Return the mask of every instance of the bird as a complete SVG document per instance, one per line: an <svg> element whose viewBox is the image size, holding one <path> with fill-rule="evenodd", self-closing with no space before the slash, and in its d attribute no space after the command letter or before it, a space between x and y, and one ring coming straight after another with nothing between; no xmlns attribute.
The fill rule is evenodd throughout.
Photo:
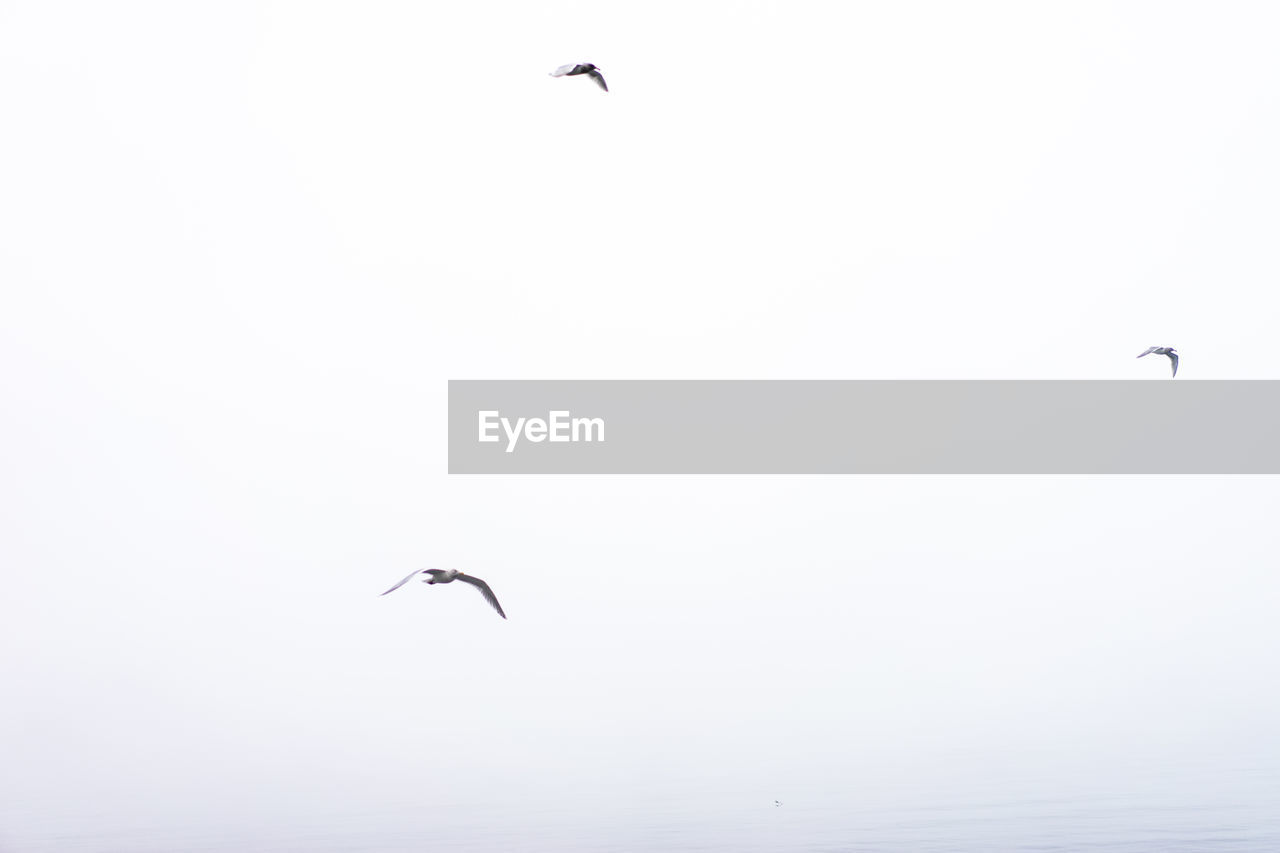
<svg viewBox="0 0 1280 853"><path fill-rule="evenodd" d="M1176 377L1179 361L1179 357L1174 347L1158 347L1152 346L1136 358L1140 358L1150 354L1166 355L1170 358L1172 365L1172 377Z"/></svg>
<svg viewBox="0 0 1280 853"><path fill-rule="evenodd" d="M608 92L608 88L601 71L593 64L588 63L584 64L574 64L564 65L549 74L554 77L586 75L595 81L603 91Z"/></svg>
<svg viewBox="0 0 1280 853"><path fill-rule="evenodd" d="M415 571L380 595L385 595L396 590L420 574L429 576L422 582L430 585L450 583L456 580L469 584L478 588L485 599L497 612L503 619L507 618L496 597L487 583L481 579L463 573L455 569L442 570L429 568Z"/></svg>
<svg viewBox="0 0 1280 853"><path fill-rule="evenodd" d="M775 799L774 803L775 807L779 807L782 805L781 802Z"/></svg>

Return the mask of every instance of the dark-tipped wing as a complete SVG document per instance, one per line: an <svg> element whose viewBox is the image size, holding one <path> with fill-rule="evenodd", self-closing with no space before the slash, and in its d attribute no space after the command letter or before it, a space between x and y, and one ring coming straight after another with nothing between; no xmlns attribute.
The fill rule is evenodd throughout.
<svg viewBox="0 0 1280 853"><path fill-rule="evenodd" d="M606 92L608 92L608 88L603 76L598 70L591 70L587 72L588 76L592 79Z"/></svg>
<svg viewBox="0 0 1280 853"><path fill-rule="evenodd" d="M478 588L488 603L505 619L507 618L500 605L496 597L486 582L478 578L460 572L455 579L472 585Z"/></svg>
<svg viewBox="0 0 1280 853"><path fill-rule="evenodd" d="M389 589L380 595L385 595L401 587L416 576L431 571L429 570L416 570Z"/></svg>
<svg viewBox="0 0 1280 853"><path fill-rule="evenodd" d="M1171 359L1172 365L1172 376L1175 377L1178 369L1179 361L1179 356L1175 353L1171 352L1167 356Z"/></svg>

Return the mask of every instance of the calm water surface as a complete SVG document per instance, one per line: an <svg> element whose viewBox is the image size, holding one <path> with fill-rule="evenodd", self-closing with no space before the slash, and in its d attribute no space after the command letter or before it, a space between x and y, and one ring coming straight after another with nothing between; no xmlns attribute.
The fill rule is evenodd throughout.
<svg viewBox="0 0 1280 853"><path fill-rule="evenodd" d="M674 774L662 784L640 782L548 790L536 782L525 791L508 786L499 794L456 797L435 803L406 797L393 804L376 806L361 801L310 812L293 811L273 817L268 807L240 815L233 807L219 817L185 824L93 809L48 806L42 815L21 814L0 831L2 853L157 853L161 851L251 852L430 851L854 851L1280 851L1280 762L1236 755L1232 758L1105 764L1094 762L1010 762L943 769L921 765L833 775L824 781L780 781L769 791L766 779L727 779L715 784L689 784Z"/></svg>

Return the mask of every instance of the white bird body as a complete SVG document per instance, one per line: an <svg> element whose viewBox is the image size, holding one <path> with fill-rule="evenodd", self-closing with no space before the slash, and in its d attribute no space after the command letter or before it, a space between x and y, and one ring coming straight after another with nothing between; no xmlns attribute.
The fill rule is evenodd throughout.
<svg viewBox="0 0 1280 853"><path fill-rule="evenodd" d="M564 65L551 72L550 76L556 77L585 75L592 79L603 91L608 92L608 87L600 70L593 63L573 64Z"/></svg>
<svg viewBox="0 0 1280 853"><path fill-rule="evenodd" d="M1172 366L1172 377L1176 377L1179 363L1179 357L1174 347L1158 347L1154 346L1149 348L1143 353L1136 357L1140 358L1150 354L1164 355L1170 358Z"/></svg>
<svg viewBox="0 0 1280 853"><path fill-rule="evenodd" d="M431 585L451 583L456 580L469 584L478 588L485 599L503 619L507 618L496 597L487 583L480 579L466 574L456 569L449 569L445 570L428 568L415 571L404 578L381 595L385 595L396 590L418 575L424 575L428 576L421 582Z"/></svg>

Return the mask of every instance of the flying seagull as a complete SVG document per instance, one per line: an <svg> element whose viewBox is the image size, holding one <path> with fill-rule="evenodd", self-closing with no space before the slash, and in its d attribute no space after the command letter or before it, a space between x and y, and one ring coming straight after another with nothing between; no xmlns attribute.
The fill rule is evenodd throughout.
<svg viewBox="0 0 1280 853"><path fill-rule="evenodd" d="M561 66L549 75L554 77L586 75L595 81L604 91L608 93L608 87L599 69L594 64L589 63L585 64L573 64Z"/></svg>
<svg viewBox="0 0 1280 853"><path fill-rule="evenodd" d="M456 580L464 582L477 587L488 603L505 619L507 618L494 594L486 582L476 577L465 574L455 569L442 570L436 569L423 569L411 573L381 595L385 595L399 588L418 575L425 575L429 576L423 582L430 585L451 583Z"/></svg>
<svg viewBox="0 0 1280 853"><path fill-rule="evenodd" d="M1174 347L1153 347L1149 348L1143 353L1136 357L1140 358L1150 354L1166 355L1170 358L1172 365L1172 376L1176 377L1179 361L1179 357Z"/></svg>

